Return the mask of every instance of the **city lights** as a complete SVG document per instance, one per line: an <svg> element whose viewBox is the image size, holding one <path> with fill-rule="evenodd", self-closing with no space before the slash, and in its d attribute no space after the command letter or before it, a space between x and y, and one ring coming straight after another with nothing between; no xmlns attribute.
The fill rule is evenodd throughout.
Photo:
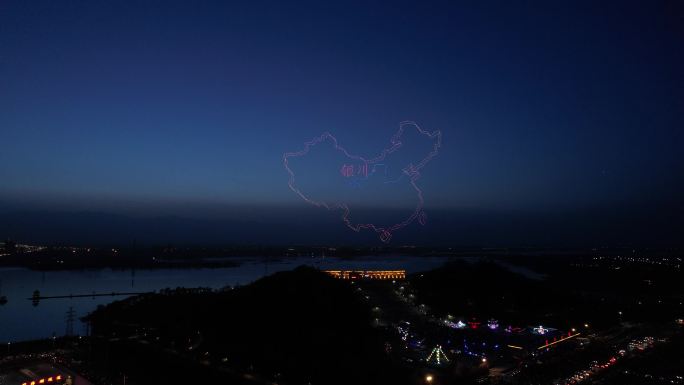
<svg viewBox="0 0 684 385"><path fill-rule="evenodd" d="M443 359L448 362L449 360L445 354L444 353L441 346L437 345L432 351L426 360L426 362L430 362L434 357L434 360L437 365L441 365L441 359Z"/></svg>
<svg viewBox="0 0 684 385"><path fill-rule="evenodd" d="M347 280L387 280L406 279L406 270L327 270L324 272L336 278Z"/></svg>

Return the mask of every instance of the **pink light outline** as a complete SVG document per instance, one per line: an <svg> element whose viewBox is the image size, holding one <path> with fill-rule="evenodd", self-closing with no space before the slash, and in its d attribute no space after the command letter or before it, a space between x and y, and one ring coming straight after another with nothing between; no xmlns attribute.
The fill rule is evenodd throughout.
<svg viewBox="0 0 684 385"><path fill-rule="evenodd" d="M291 190L301 197L304 201L317 207L324 207L329 210L342 210L342 219L347 227L358 233L362 229L371 229L378 233L381 241L387 243L392 238L392 233L408 225L418 218L420 225L425 225L426 215L423 210L424 202L422 190L417 186L416 182L420 177L420 171L433 157L437 155L441 146L441 131L437 130L432 132L421 129L414 121L401 121L397 132L390 140L391 147L385 149L376 157L369 159L357 155L353 155L340 145L335 137L328 132L324 133L308 142L304 142L304 149L296 152L286 152L283 156L283 164L289 175L288 184ZM329 204L310 199L297 188L295 181L295 173L290 169L288 159L292 157L301 157L307 155L311 147L330 139L336 150L340 151L348 158L362 162L366 165L383 161L387 155L393 153L402 146L401 137L404 131L404 126L413 126L420 134L436 140L432 151L416 165L410 164L402 170L409 178L409 182L416 192L418 197L418 201L412 214L404 220L388 227L380 227L370 223L353 224L349 218L350 210L346 204L342 203Z"/></svg>

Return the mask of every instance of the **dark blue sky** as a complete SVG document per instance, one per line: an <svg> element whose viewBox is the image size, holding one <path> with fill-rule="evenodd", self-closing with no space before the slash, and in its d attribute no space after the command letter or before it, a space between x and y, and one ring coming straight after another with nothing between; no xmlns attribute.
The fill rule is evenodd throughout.
<svg viewBox="0 0 684 385"><path fill-rule="evenodd" d="M384 148L402 120L414 120L427 130L442 130L443 150L424 171L421 181L428 213L459 210L508 211L545 214L602 207L654 207L682 218L684 189L684 8L680 1L449 2L226 2L165 0L137 2L87 1L1 1L0 6L0 202L9 209L73 210L184 215L236 215L232 207L299 208L306 205L289 190L281 154L302 148L302 143L327 130L358 154L371 155ZM382 199L367 205L384 209Z"/></svg>

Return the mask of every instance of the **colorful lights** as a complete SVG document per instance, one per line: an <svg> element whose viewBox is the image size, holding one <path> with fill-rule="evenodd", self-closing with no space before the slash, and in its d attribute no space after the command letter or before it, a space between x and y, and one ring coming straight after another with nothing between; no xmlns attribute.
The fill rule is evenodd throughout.
<svg viewBox="0 0 684 385"><path fill-rule="evenodd" d="M562 382L558 383L559 384L567 385L580 383L587 379L593 375L614 365L617 361L617 357L611 357L606 363L600 364L595 360L594 363L589 369L584 369L577 372L573 375Z"/></svg>
<svg viewBox="0 0 684 385"><path fill-rule="evenodd" d="M410 323L406 321L403 321L398 325L396 327L402 341L408 341L410 334L409 327L410 329Z"/></svg>
<svg viewBox="0 0 684 385"><path fill-rule="evenodd" d="M437 365L441 365L441 359L444 359L447 363L449 360L443 351L441 345L437 345L431 352L426 361L427 362L429 363L433 358Z"/></svg>
<svg viewBox="0 0 684 385"><path fill-rule="evenodd" d="M519 333L523 331L523 329L519 327L514 327L510 325L503 329L508 333Z"/></svg>
<svg viewBox="0 0 684 385"><path fill-rule="evenodd" d="M288 152L283 155L283 164L289 175L288 184L291 190L308 203L317 207L321 207L331 210L342 210L342 219L346 226L356 232L366 229L374 230L379 236L382 242L388 242L394 232L410 224L416 220L423 226L426 221L426 215L423 210L424 202L422 191L416 183L420 176L420 171L438 152L441 145L441 131L428 132L422 129L414 122L405 121L400 123L399 131L390 139L390 147L383 150L376 156L370 159L351 154L344 148L338 144L337 139L329 133L325 133L304 144L304 149L296 152ZM423 159L416 163L409 163L402 170L402 174L408 177L408 182L417 195L417 202L412 213L402 221L388 226L382 226L371 223L352 223L351 217L351 210L347 204L343 202L328 203L310 198L295 184L295 174L289 164L290 158L306 156L312 147L327 141L331 142L335 150L341 152L351 161L360 163L358 165L344 163L339 170L342 177L349 178L355 175L368 176L368 165L375 166L384 161L387 155L394 153L402 147L402 137L406 126L413 126L419 134L425 136L434 142L432 149Z"/></svg>
<svg viewBox="0 0 684 385"><path fill-rule="evenodd" d="M492 330L496 330L499 326L499 325L498 321L494 319L490 319L487 324L488 328Z"/></svg>
<svg viewBox="0 0 684 385"><path fill-rule="evenodd" d="M446 319L445 321L444 319L444 324L449 327L453 329L462 329L466 327L466 324L462 321L460 320L455 323L454 322L449 320L450 319Z"/></svg>
<svg viewBox="0 0 684 385"><path fill-rule="evenodd" d="M572 335L556 340L552 341L554 342L549 343L548 340L545 341L545 345L543 345L537 348L539 350L547 348L556 344L562 342L580 335L580 333L577 333Z"/></svg>
<svg viewBox="0 0 684 385"><path fill-rule="evenodd" d="M627 351L624 349L618 349L616 355L611 356L608 360L601 363L594 361L590 368L580 370L571 376L558 383L564 385L576 384L582 382L592 376L614 365L623 357L627 357ZM629 349L632 350L637 349L633 352L637 354L639 349L640 351L639 345L645 348L653 347L656 341L653 337L644 337L644 338L632 340L629 344Z"/></svg>
<svg viewBox="0 0 684 385"><path fill-rule="evenodd" d="M637 350L638 350L642 351L647 349L648 348L653 346L655 341L653 337L645 337L642 339L636 339L629 342L628 346L630 351Z"/></svg>

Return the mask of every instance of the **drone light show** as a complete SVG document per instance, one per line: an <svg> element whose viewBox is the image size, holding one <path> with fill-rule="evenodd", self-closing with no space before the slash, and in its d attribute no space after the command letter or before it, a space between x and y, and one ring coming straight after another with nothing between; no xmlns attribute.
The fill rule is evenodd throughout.
<svg viewBox="0 0 684 385"><path fill-rule="evenodd" d="M327 132L305 143L302 150L284 153L283 158L284 166L289 175L288 187L306 202L314 206L341 212L342 222L352 231L370 230L376 232L382 242L388 243L395 232L409 225L415 221L422 225L426 224L427 215L424 211L424 194L418 183L422 170L438 153L441 146L441 131L425 131L413 121L405 121L400 123L398 131L390 140L390 145L372 157L364 157L350 152L340 144L335 136ZM390 222L369 218L357 219L357 213L353 208L362 204L361 195L372 192L377 200L382 201L399 192L404 193L404 205L410 207L403 216ZM328 154L326 160L308 159L315 150L322 150ZM300 181L308 176L317 183L315 187L304 186ZM411 144L423 145L425 149L412 152L406 149ZM306 172L307 163L315 167L320 176L312 177L313 171ZM327 189L318 187L323 184ZM409 133L414 134L407 139Z"/></svg>

